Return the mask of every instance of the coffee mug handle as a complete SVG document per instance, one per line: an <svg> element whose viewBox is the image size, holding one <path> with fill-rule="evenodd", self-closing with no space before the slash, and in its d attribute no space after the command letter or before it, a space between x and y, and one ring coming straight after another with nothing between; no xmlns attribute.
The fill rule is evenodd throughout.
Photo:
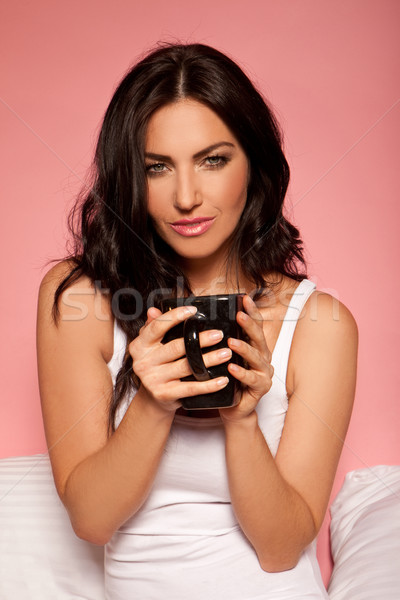
<svg viewBox="0 0 400 600"><path fill-rule="evenodd" d="M186 355L193 374L197 381L203 381L212 379L212 376L209 370L205 366L200 346L198 325L201 320L205 320L207 318L201 313L197 313L185 320L183 330Z"/></svg>

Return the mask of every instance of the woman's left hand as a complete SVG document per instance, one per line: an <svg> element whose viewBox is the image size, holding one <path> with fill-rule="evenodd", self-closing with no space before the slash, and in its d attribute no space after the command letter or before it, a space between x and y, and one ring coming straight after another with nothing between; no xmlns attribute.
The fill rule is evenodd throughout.
<svg viewBox="0 0 400 600"><path fill-rule="evenodd" d="M274 370L271 364L272 356L266 342L263 330L263 318L250 296L246 295L243 301L243 306L246 312L238 311L237 316L237 321L248 338L248 342L234 338L228 338L228 344L230 348L244 359L247 364L247 368L229 362L228 370L242 385L242 389L238 392L241 396L240 402L235 406L221 409L220 414L224 423L237 422L247 417L253 412L262 396L268 392L272 384L272 379Z"/></svg>

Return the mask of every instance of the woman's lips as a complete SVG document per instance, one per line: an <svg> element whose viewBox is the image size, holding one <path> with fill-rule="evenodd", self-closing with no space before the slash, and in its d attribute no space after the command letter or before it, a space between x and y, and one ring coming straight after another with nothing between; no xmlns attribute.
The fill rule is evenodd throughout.
<svg viewBox="0 0 400 600"><path fill-rule="evenodd" d="M210 227L214 221L214 217L201 217L203 218L187 219L183 219L170 224L171 228L178 233L186 237L198 236L206 232Z"/></svg>

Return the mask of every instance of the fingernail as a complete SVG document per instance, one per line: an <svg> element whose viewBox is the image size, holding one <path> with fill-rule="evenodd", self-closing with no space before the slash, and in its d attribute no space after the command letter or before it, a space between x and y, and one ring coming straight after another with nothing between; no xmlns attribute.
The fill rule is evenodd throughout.
<svg viewBox="0 0 400 600"><path fill-rule="evenodd" d="M239 341L234 338L230 338L229 340L229 344L235 347L238 347L239 345Z"/></svg>
<svg viewBox="0 0 400 600"><path fill-rule="evenodd" d="M229 380L228 377L222 377L217 380L217 385L222 387L223 386L227 384Z"/></svg>
<svg viewBox="0 0 400 600"><path fill-rule="evenodd" d="M229 349L220 349L222 350L218 351L218 355L217 353L218 358L228 358L232 355L232 351Z"/></svg>
<svg viewBox="0 0 400 600"><path fill-rule="evenodd" d="M223 333L221 330L217 330L209 333L209 336L211 340L219 340L223 338Z"/></svg>

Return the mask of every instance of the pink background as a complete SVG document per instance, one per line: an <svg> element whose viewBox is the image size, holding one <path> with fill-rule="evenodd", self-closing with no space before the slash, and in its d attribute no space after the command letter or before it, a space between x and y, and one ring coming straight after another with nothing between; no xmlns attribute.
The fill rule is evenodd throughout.
<svg viewBox="0 0 400 600"><path fill-rule="evenodd" d="M400 388L398 359L399 327L397 322L400 280L395 275L399 253L398 219L399 215L398 156L399 95L398 74L400 3L396 0L240 0L185 2L178 0L144 2L120 0L109 2L82 1L19 0L2 4L0 37L3 57L0 112L1 124L1 242L2 308L0 456L21 455L45 451L36 375L35 324L37 290L48 260L63 256L66 236L66 214L89 166L99 124L113 89L131 62L161 39L211 44L233 56L272 102L285 131L287 154L293 171L287 208L304 235L310 274L321 289L330 291L351 308L360 329L359 377L354 414L334 488L335 495L347 471L377 464L399 463ZM330 570L326 523L320 536L319 553L325 580Z"/></svg>

